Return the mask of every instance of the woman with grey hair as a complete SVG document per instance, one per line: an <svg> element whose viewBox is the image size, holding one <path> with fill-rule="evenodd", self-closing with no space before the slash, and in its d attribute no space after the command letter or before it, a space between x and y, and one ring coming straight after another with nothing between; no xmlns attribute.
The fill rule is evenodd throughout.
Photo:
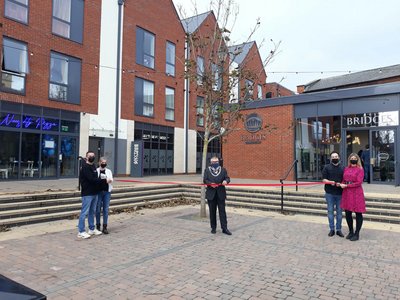
<svg viewBox="0 0 400 300"><path fill-rule="evenodd" d="M102 232L105 234L109 233L107 229L108 220L109 206L111 198L111 192L112 188L111 184L103 183L99 185L99 191L96 212L96 227L100 232L100 225L101 227L100 218L100 214L103 210L103 228ZM99 161L99 167L97 168L97 172L100 179L109 179L113 182L113 177L112 173L110 169L106 168L107 164L107 160L105 157L101 157Z"/></svg>

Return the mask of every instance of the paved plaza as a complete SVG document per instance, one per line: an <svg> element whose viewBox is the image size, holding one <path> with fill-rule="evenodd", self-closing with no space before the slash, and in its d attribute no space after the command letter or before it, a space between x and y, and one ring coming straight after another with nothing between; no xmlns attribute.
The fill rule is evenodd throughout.
<svg viewBox="0 0 400 300"><path fill-rule="evenodd" d="M77 220L66 220L18 227L9 232L0 233L0 258L1 274L44 294L50 299L253 299L400 299L400 225L365 222L358 242L351 242L338 236L328 237L327 218L299 215L284 216L277 213L235 208L228 208L228 224L233 236L227 236L217 229L217 234L211 234L208 220L198 219L199 204L170 208L147 209L110 216L109 226L110 234L97 236L85 240L77 239ZM347 230L343 221L345 235Z"/></svg>

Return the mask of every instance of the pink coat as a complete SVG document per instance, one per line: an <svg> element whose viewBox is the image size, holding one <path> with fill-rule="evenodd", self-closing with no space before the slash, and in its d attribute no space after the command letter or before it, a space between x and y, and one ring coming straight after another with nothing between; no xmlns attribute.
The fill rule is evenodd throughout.
<svg viewBox="0 0 400 300"><path fill-rule="evenodd" d="M342 183L348 182L352 182L351 184L347 184L347 188L344 188L343 191L341 203L341 208L347 210L362 213L366 213L365 199L362 187L364 176L364 170L356 166L352 166L350 167L346 167L344 170Z"/></svg>

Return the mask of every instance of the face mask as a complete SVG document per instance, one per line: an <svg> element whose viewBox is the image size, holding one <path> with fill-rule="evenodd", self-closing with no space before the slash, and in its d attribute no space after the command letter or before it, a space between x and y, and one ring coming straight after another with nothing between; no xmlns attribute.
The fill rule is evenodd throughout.
<svg viewBox="0 0 400 300"><path fill-rule="evenodd" d="M330 160L333 162L331 163L337 164L339 161L339 159L335 158Z"/></svg>
<svg viewBox="0 0 400 300"><path fill-rule="evenodd" d="M101 164L101 167L104 168L108 165L106 164Z"/></svg>
<svg viewBox="0 0 400 300"><path fill-rule="evenodd" d="M211 163L211 165L213 168L217 168L219 165L219 163Z"/></svg>
<svg viewBox="0 0 400 300"><path fill-rule="evenodd" d="M95 157L93 156L92 156L88 158L88 161L92 163L95 161Z"/></svg>
<svg viewBox="0 0 400 300"><path fill-rule="evenodd" d="M358 160L350 160L350 163L353 164L357 164Z"/></svg>

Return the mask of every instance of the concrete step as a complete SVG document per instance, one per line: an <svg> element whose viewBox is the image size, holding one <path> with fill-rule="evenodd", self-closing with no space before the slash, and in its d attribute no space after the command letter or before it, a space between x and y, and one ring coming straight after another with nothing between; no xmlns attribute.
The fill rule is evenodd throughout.
<svg viewBox="0 0 400 300"><path fill-rule="evenodd" d="M67 202L63 205L59 205L38 207L31 208L17 209L1 211L0 214L0 220L10 218L21 217L30 215L47 214L67 211L80 209L82 205L81 202L75 203ZM136 203L146 201L152 201L160 199L170 199L182 196L182 192L174 192L172 193L162 193L151 195L144 196L142 195L137 195L136 197L132 197L117 199L112 198L110 204L110 208L114 208L114 206L121 205L126 205L132 203Z"/></svg>

